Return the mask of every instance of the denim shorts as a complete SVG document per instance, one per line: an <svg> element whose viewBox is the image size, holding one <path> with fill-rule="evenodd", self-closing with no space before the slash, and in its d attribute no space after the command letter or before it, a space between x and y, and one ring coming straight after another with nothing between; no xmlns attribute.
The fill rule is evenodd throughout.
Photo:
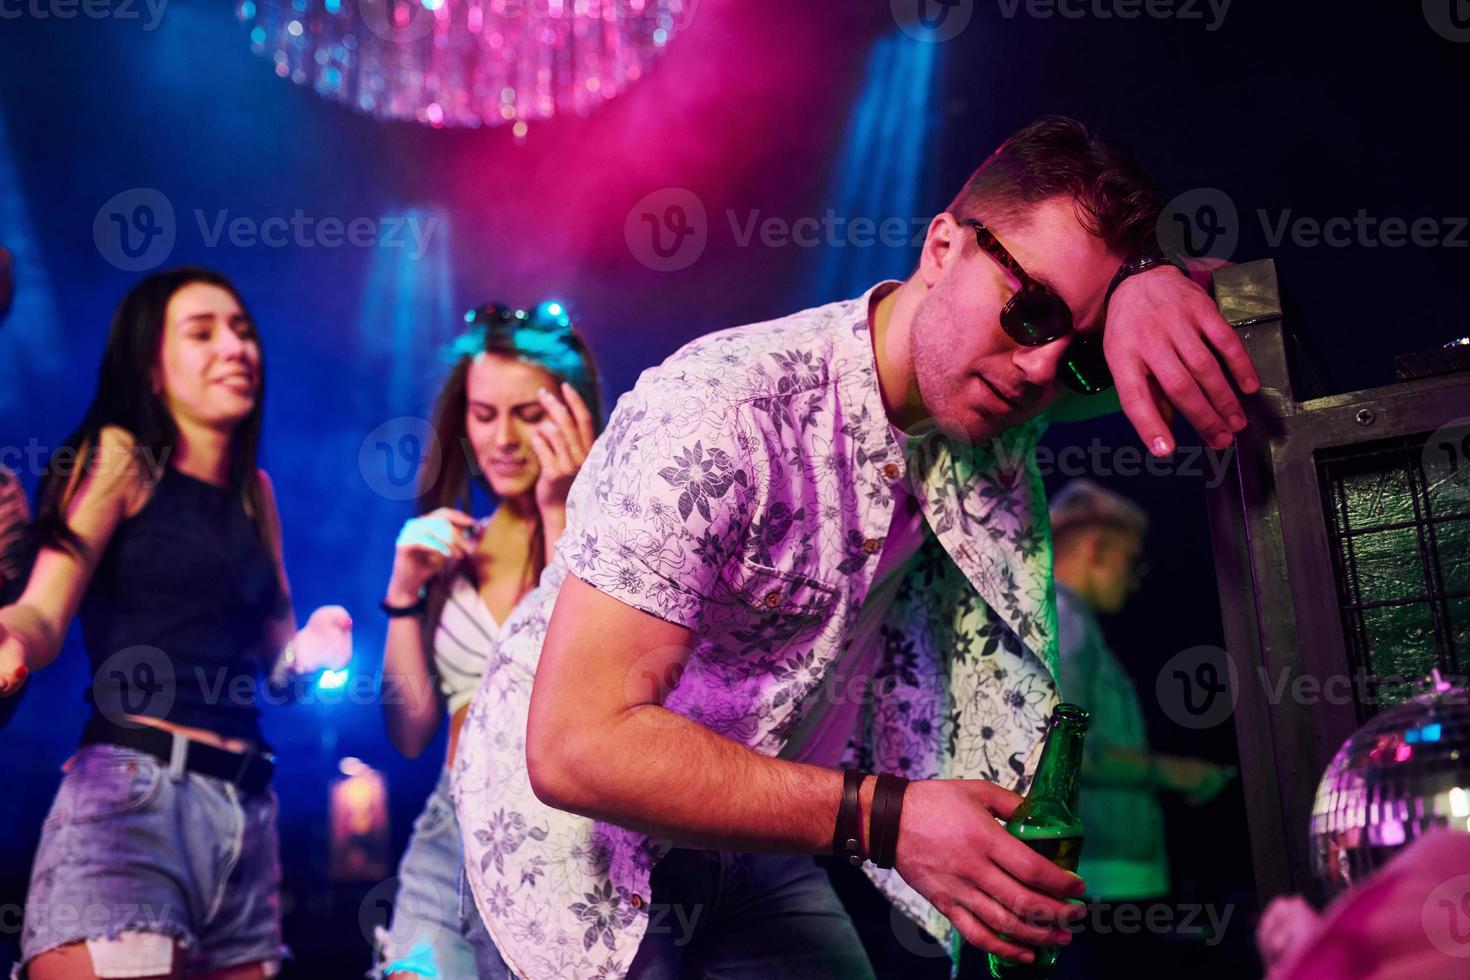
<svg viewBox="0 0 1470 980"><path fill-rule="evenodd" d="M377 930L378 966L369 976L384 977L396 972L408 972L433 980L468 980L477 976L475 955L465 933L480 923L471 901L467 920L461 898L462 847L459 828L450 796L450 770L446 766L415 825L398 869L396 893L389 928Z"/></svg>
<svg viewBox="0 0 1470 980"><path fill-rule="evenodd" d="M191 772L174 771L151 755L115 745L95 744L82 747L71 759L47 817L35 858L24 912L19 977L31 958L57 947L86 940L113 938L125 931L169 936L182 946L185 972L201 972L260 962L274 966L290 954L282 942L279 895L281 878L276 827L277 801L272 791L244 798L235 785Z"/></svg>

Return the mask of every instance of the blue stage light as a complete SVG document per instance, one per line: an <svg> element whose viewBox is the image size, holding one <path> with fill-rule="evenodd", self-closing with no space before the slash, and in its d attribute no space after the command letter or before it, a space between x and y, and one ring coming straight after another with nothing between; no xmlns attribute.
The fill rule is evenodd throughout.
<svg viewBox="0 0 1470 980"><path fill-rule="evenodd" d="M323 690L334 690L339 689L346 685L350 672L345 668L340 670L327 669L322 672L317 681L317 686Z"/></svg>

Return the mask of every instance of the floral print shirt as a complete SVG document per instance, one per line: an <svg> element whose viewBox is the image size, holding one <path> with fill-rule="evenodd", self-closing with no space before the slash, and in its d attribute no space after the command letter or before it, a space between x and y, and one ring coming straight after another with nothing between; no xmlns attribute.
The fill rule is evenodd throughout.
<svg viewBox="0 0 1470 980"><path fill-rule="evenodd" d="M568 572L618 600L692 631L693 651L665 706L767 756L779 754L852 631L872 581L897 494L916 494L927 525L925 540L880 628L884 651L863 701L861 733L849 744L846 763L914 778L979 778L1022 791L1037 762L1047 718L1056 702L1056 617L1046 499L1033 451L1044 424L1034 419L983 445L961 446L938 432L901 449L884 414L869 326L871 291L863 297L701 337L646 373L618 405L571 489L566 533L537 589L506 624L502 642L473 699L455 765L455 792L471 889L486 925L513 971L532 980L624 976L649 924L649 875L671 845L636 832L545 807L533 795L525 768L525 732L533 676L556 592ZM867 873L892 901L942 943L949 941L949 922L894 872L867 867Z"/></svg>

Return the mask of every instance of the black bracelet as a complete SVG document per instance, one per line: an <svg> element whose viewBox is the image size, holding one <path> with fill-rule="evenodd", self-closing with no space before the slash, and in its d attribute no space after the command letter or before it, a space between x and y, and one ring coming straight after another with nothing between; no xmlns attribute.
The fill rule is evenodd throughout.
<svg viewBox="0 0 1470 980"><path fill-rule="evenodd" d="M873 797L870 805L869 824L869 856L873 863L881 867L879 863L884 852L884 839L888 829L886 814L888 803L887 795L878 791L885 785L884 774L879 774Z"/></svg>
<svg viewBox="0 0 1470 980"><path fill-rule="evenodd" d="M853 865L862 865L860 832L861 828L860 795L862 783L867 774L859 770L844 770L843 793L833 833L832 852L835 856L846 857Z"/></svg>
<svg viewBox="0 0 1470 980"><path fill-rule="evenodd" d="M416 602L409 606L404 607L394 606L388 603L386 599L380 601L380 608L385 615L390 618L400 618L420 615L427 607L427 592L422 590Z"/></svg>
<svg viewBox="0 0 1470 980"><path fill-rule="evenodd" d="M873 799L873 807L870 822L870 856L875 865L889 870L895 866L903 798L909 781L905 778L884 773L879 775Z"/></svg>

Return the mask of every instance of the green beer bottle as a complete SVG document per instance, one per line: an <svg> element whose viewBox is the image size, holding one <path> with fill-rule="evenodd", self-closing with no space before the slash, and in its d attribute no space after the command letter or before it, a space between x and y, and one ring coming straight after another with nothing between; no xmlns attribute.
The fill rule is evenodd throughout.
<svg viewBox="0 0 1470 980"><path fill-rule="evenodd" d="M1083 828L1078 812L1079 775L1082 762L1083 742L1089 719L1089 712L1076 704L1063 703L1054 708L1038 768L1029 792L1006 823L1008 832L1060 867L1076 873L1083 842ZM1050 976L1059 952L1058 946L1036 949L1034 962L1028 964L1007 960L992 954L988 956L990 975L997 980L1032 980Z"/></svg>

